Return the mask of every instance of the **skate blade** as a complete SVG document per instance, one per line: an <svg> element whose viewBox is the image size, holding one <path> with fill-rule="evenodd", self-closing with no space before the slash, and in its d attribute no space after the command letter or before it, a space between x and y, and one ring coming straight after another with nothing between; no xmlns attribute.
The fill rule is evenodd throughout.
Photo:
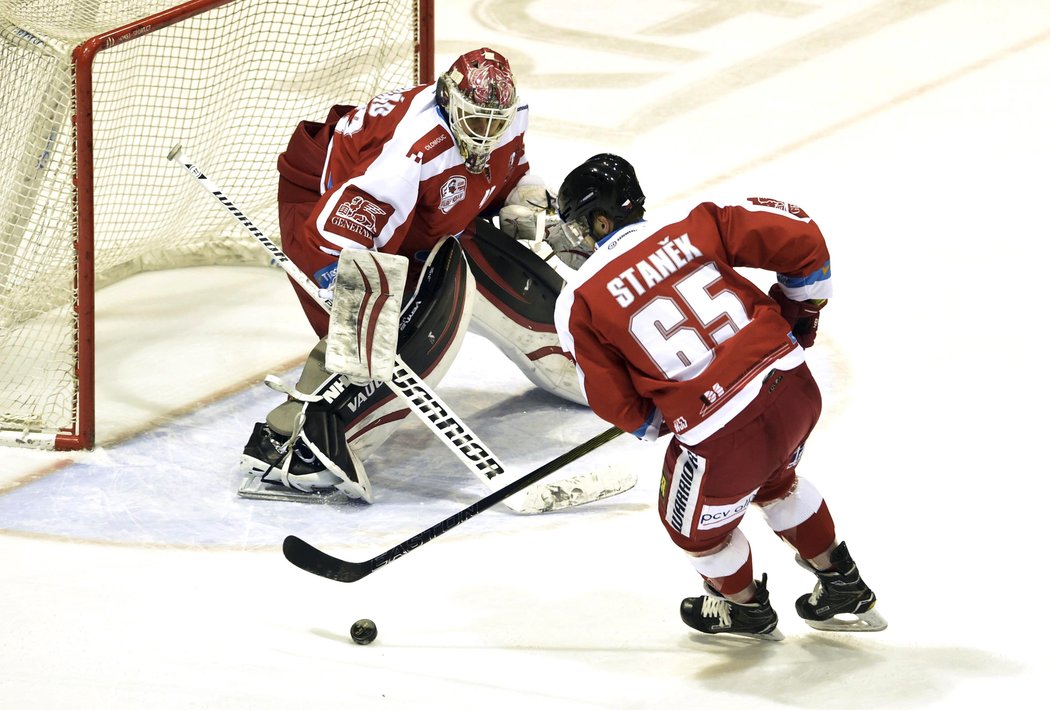
<svg viewBox="0 0 1050 710"><path fill-rule="evenodd" d="M245 475L238 490L238 496L249 499L320 504L345 504L351 500L340 491L333 489L329 491L309 492L293 490L280 485L274 485L261 481L262 475L259 471L251 471Z"/></svg>
<svg viewBox="0 0 1050 710"><path fill-rule="evenodd" d="M695 629L701 639L709 639L719 637L724 639L731 638L747 638L775 642L783 641L785 637L783 633L775 627L773 630L763 633L755 633L728 631L707 632Z"/></svg>
<svg viewBox="0 0 1050 710"><path fill-rule="evenodd" d="M784 634L778 629L773 629L772 631L765 633L752 634L750 633L745 633L733 634L738 636L752 638L764 641L780 642L784 640Z"/></svg>
<svg viewBox="0 0 1050 710"><path fill-rule="evenodd" d="M824 631L841 632L871 632L882 631L889 625L882 615L872 608L868 611L856 614L842 614L824 621L814 620L805 620L812 628Z"/></svg>

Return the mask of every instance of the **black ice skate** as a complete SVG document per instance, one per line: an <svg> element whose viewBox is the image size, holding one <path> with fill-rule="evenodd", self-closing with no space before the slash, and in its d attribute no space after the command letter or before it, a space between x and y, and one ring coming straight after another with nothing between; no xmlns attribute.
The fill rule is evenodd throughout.
<svg viewBox="0 0 1050 710"><path fill-rule="evenodd" d="M776 629L778 616L769 603L769 595L766 587L767 575L763 573L762 580L755 580L758 588L754 600L748 603L736 603L725 598L705 581L705 589L711 595L683 599L680 608L682 620L689 626L704 633L713 634L725 633L767 640L778 641L783 640L783 634Z"/></svg>
<svg viewBox="0 0 1050 710"><path fill-rule="evenodd" d="M346 474L340 476L341 469L333 472L334 464L318 453L305 436L297 436L291 445L288 437L275 432L266 423L256 423L242 454L240 468L245 476L238 492L241 497L312 502L324 502L331 498L363 498L371 503L371 495L360 462L344 445L341 452L347 466L353 473L353 480ZM360 479L365 481L364 487L359 483Z"/></svg>
<svg viewBox="0 0 1050 710"><path fill-rule="evenodd" d="M274 470L281 471L288 456L288 436L278 434L263 422L259 422L254 425L254 429L243 451L242 458L242 468L246 471L257 472L261 475L273 474ZM325 468L316 457L301 441L296 441L288 467L289 472L295 475L304 475L315 474Z"/></svg>
<svg viewBox="0 0 1050 710"><path fill-rule="evenodd" d="M885 619L875 610L876 596L861 578L857 567L843 541L831 553L832 570L818 571L802 558L796 555L796 561L818 577L818 582L812 594L801 596L796 603L796 611L812 628L828 631L880 631L888 627Z"/></svg>

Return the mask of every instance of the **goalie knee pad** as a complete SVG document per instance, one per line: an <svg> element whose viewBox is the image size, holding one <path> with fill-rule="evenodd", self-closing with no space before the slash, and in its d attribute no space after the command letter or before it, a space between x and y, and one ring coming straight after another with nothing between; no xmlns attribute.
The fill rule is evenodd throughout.
<svg viewBox="0 0 1050 710"><path fill-rule="evenodd" d="M464 241L464 250L477 283L478 297L470 329L493 343L537 386L560 397L585 405L575 365L561 346L554 323L554 307L564 281L542 258L483 219L477 219L473 237Z"/></svg>

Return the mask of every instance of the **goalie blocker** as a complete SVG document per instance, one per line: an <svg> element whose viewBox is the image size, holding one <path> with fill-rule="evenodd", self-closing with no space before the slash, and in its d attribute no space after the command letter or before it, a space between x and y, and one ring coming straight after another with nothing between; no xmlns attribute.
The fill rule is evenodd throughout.
<svg viewBox="0 0 1050 710"><path fill-rule="evenodd" d="M396 429L411 412L378 378L356 385L351 379L368 379L365 373L389 377L389 368L376 360L392 359L393 354L359 347L356 333L370 329L342 323L336 326L335 314L341 314L340 322L349 317L360 318L359 306L374 306L380 322L391 312L377 301L397 301L393 298L397 274L383 286L358 294L358 302L347 301L333 310L333 331L313 349L294 388L268 377L267 384L290 395L290 399L270 412L265 423L257 423L242 455L241 468L246 477L240 493L248 497L292 499L334 489L348 496L373 502L372 490L363 463ZM447 373L461 346L473 311L474 281L458 241L448 237L430 253L414 293L401 310L396 349L406 364L432 387ZM379 285L389 273L379 264L396 263L377 260L366 280ZM328 363L353 374L331 373L324 365ZM341 257L339 271L350 276ZM337 305L342 299L337 281ZM285 487L270 490L267 485Z"/></svg>

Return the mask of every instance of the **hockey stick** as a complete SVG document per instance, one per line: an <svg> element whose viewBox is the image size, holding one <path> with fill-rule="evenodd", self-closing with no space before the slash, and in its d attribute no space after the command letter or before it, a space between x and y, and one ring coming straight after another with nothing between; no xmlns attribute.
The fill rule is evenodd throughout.
<svg viewBox="0 0 1050 710"><path fill-rule="evenodd" d="M395 359L393 378L387 383L390 388L457 457L490 489L499 489L496 479L507 471L496 456L398 355ZM632 473L622 473L607 481L597 473L585 474L522 492L514 501L506 501L507 506L519 513L539 513L579 505L620 493L633 487L638 477ZM168 154L169 161L176 161L194 177L200 186L226 208L253 237L269 251L275 262L327 312L331 312L332 302L248 217L191 161L182 152L181 145L175 145Z"/></svg>
<svg viewBox="0 0 1050 710"><path fill-rule="evenodd" d="M299 538L291 535L286 537L283 544L283 553L288 561L303 570L335 581L350 583L357 581L378 569L448 531L545 477L617 437L624 432L614 427L599 434L522 477L386 551L364 562L346 561L327 554Z"/></svg>

